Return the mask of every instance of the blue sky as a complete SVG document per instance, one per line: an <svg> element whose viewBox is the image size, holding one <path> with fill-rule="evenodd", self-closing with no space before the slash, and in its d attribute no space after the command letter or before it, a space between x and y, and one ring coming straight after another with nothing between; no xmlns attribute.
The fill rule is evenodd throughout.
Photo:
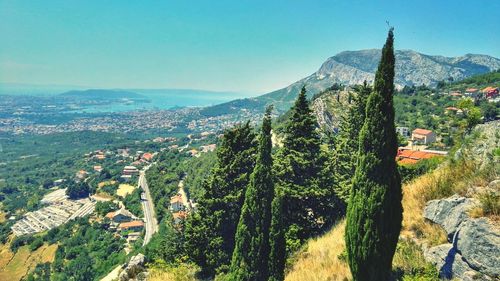
<svg viewBox="0 0 500 281"><path fill-rule="evenodd" d="M382 47L387 31L386 19L395 27L396 45L397 49L412 49L423 53L450 56L478 53L500 57L500 28L498 22L499 1L489 0L463 1L459 0L399 1L269 1L224 1L118 1L88 0L14 1L0 0L0 82L12 83L76 85L110 88L189 88L240 92L246 94L263 93L283 87L316 71L324 60L342 51Z"/></svg>

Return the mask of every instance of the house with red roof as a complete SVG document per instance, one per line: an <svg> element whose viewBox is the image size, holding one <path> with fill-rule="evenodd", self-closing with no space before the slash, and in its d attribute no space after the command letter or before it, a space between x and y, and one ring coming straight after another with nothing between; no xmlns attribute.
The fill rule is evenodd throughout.
<svg viewBox="0 0 500 281"><path fill-rule="evenodd" d="M187 218L188 213L184 211L180 211L172 214L173 218L175 224L178 224L183 221Z"/></svg>
<svg viewBox="0 0 500 281"><path fill-rule="evenodd" d="M145 153L142 155L142 159L146 160L147 161L151 161L153 157L153 154L149 153Z"/></svg>
<svg viewBox="0 0 500 281"><path fill-rule="evenodd" d="M428 144L436 141L436 136L434 132L430 130L418 128L412 131L412 138L411 136L412 141L417 142L424 144Z"/></svg>
<svg viewBox="0 0 500 281"><path fill-rule="evenodd" d="M490 86L485 88L481 91L483 93L485 98L487 99L491 99L496 98L499 94L499 89Z"/></svg>
<svg viewBox="0 0 500 281"><path fill-rule="evenodd" d="M182 195L180 194L176 194L176 195L171 197L170 202L170 209L172 212L176 212L181 211L185 209L185 204L184 206Z"/></svg>
<svg viewBox="0 0 500 281"><path fill-rule="evenodd" d="M143 227L144 229L144 224L142 221L138 220L134 221L126 222L119 224L118 229L121 231L142 231Z"/></svg>
<svg viewBox="0 0 500 281"><path fill-rule="evenodd" d="M420 151L408 149L399 149L396 157L396 161L400 164L406 165L411 164L409 165L414 164L423 159L427 159L435 157L441 157L447 154L447 152L434 151L430 151L426 150Z"/></svg>

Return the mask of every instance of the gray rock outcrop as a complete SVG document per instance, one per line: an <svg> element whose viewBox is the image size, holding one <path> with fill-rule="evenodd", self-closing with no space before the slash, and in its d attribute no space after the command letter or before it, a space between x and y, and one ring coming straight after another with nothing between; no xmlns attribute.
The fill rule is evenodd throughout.
<svg viewBox="0 0 500 281"><path fill-rule="evenodd" d="M142 254L138 254L135 256L131 257L131 258L127 265L121 273L120 272L119 279L120 281L141 280L146 280L146 276L144 272L145 270L144 266L145 262L145 256Z"/></svg>
<svg viewBox="0 0 500 281"><path fill-rule="evenodd" d="M424 255L425 259L435 265L438 270L440 276L438 277L445 279L451 279L459 277L463 280L469 281L476 280L482 275L476 271L471 269L468 264L464 261L462 256L458 253L455 247L451 243L441 244L443 245L436 246L424 251ZM489 278L484 280L490 280Z"/></svg>
<svg viewBox="0 0 500 281"><path fill-rule="evenodd" d="M454 195L449 198L429 201L425 206L423 217L443 227L448 236L448 241L452 241L454 235L461 223L468 218L467 211L477 203L474 199L462 197L458 195Z"/></svg>
<svg viewBox="0 0 500 281"><path fill-rule="evenodd" d="M471 219L464 221L456 238L456 247L463 257L469 266L478 271L493 277L500 277L500 230L493 225L485 218L478 219Z"/></svg>
<svg viewBox="0 0 500 281"><path fill-rule="evenodd" d="M424 217L429 220L439 225L447 232L450 243L424 249L424 255L427 260L436 266L439 271L440 278L450 279L455 278L462 280L497 280L500 276L500 230L486 218L480 218L474 219L469 217L467 213L469 209L477 204L476 200L455 195L448 198L429 201L424 210Z"/></svg>

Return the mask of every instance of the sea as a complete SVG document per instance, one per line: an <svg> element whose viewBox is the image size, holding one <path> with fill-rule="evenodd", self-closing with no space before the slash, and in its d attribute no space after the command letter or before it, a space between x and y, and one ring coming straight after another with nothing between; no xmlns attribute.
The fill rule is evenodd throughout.
<svg viewBox="0 0 500 281"><path fill-rule="evenodd" d="M256 94L244 93L224 92L190 89L123 89L144 96L145 100L135 100L125 99L119 100L110 104L100 105L94 105L82 107L76 107L69 112L77 113L95 113L118 112L145 110L162 110L187 107L204 107L224 103L232 100L256 96ZM68 87L48 88L40 88L35 86L29 87L16 87L12 86L8 87L0 84L0 95L17 95L47 97L53 97L59 94L72 89Z"/></svg>

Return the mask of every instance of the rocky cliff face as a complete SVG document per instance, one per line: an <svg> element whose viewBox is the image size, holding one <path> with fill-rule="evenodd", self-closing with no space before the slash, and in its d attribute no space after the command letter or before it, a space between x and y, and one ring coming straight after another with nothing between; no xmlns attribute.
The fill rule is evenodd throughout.
<svg viewBox="0 0 500 281"><path fill-rule="evenodd" d="M434 264L439 271L440 277L444 279L475 280L498 280L500 275L500 226L498 221L491 217L471 217L470 212L473 208L479 206L481 194L494 194L496 199L500 194L500 180L497 175L494 180L485 185L478 186L470 185L464 196L456 195L446 198L428 201L423 211L423 217L428 220L441 226L447 233L448 243L425 249L424 254L427 260ZM495 121L486 124L478 125L472 133L478 135L470 141L465 143L461 149L456 153L455 158L465 156L467 160L475 162L480 170L493 166L498 176L499 156L491 153L492 149L500 147L500 137L498 133L500 129L500 121Z"/></svg>
<svg viewBox="0 0 500 281"><path fill-rule="evenodd" d="M423 54L410 50L398 50L395 52L396 60L396 72L395 83L401 87L407 85L427 85L432 86L443 80L453 79L454 81L463 79L472 75L489 72L500 68L500 60L496 58L484 55L477 55L469 54L458 57L454 57L432 56ZM365 80L373 82L375 72L381 56L379 49L372 49L371 50L351 51L343 52L330 58L322 65L318 71L306 79L311 82L323 80L345 84L360 84Z"/></svg>
<svg viewBox="0 0 500 281"><path fill-rule="evenodd" d="M316 72L286 87L256 98L260 101L274 103L278 109L288 108L296 97L302 86L306 85L309 95L313 95L326 89L335 83L346 85L362 84L364 81L373 82L375 74L381 55L379 49L368 49L370 50L350 51L342 52L326 60ZM418 86L423 85L433 86L443 80L450 80L457 81L475 75L489 72L500 69L500 59L485 55L468 54L463 56L457 57L432 56L409 50L397 50L395 54L396 58L396 71L395 82L397 87L401 88L406 85L410 86L414 85Z"/></svg>

